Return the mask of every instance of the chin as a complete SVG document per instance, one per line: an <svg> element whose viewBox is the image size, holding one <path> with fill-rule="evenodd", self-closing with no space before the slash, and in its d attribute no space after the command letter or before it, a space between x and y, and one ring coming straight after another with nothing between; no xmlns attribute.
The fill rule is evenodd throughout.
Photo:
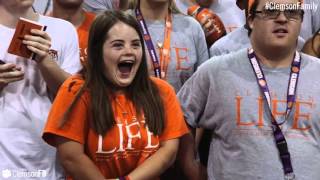
<svg viewBox="0 0 320 180"><path fill-rule="evenodd" d="M127 87L132 84L133 80L134 79L129 78L131 79L126 79L118 80L120 81L116 82L117 86L124 88Z"/></svg>
<svg viewBox="0 0 320 180"><path fill-rule="evenodd" d="M289 42L287 41L281 41L283 42L276 41L278 42L269 43L268 45L269 47L278 48L287 48L289 44Z"/></svg>

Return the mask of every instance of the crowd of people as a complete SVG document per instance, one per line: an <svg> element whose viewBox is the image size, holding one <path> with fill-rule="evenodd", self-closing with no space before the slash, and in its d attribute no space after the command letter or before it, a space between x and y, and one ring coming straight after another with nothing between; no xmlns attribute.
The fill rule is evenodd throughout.
<svg viewBox="0 0 320 180"><path fill-rule="evenodd" d="M156 179L217 180L320 180L320 105L320 79L320 1L316 0L50 0L46 1L24 0L0 0L0 179L97 180L152 180ZM47 27L43 30L34 29L19 38L24 46L34 55L28 58L13 54L8 49L15 34L17 24L22 18ZM220 33L211 34L222 29L226 32L209 44L208 39ZM190 15L190 7L199 7Z"/></svg>

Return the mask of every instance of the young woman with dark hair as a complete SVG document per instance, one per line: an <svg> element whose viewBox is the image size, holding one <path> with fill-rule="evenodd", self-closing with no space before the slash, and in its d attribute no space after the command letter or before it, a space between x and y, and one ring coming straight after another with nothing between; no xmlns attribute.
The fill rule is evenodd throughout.
<svg viewBox="0 0 320 180"><path fill-rule="evenodd" d="M178 149L179 137L188 132L182 113L173 88L163 80L149 77L147 71L147 65L142 36L139 32L139 27L134 17L119 11L106 11L95 19L90 30L88 48L88 65L85 74L71 77L63 84L53 104L43 136L44 140L57 148L60 160L70 178L75 179L155 179L173 163Z"/></svg>

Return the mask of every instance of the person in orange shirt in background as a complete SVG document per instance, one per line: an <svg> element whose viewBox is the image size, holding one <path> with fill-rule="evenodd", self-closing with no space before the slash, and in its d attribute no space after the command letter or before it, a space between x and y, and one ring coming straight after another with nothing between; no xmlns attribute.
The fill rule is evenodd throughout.
<svg viewBox="0 0 320 180"><path fill-rule="evenodd" d="M147 65L143 38L140 33L138 24L134 17L119 11L106 11L95 19L89 32L87 70L85 74L73 76L64 82L55 99L44 131L43 138L46 142L58 149L58 156L70 179L92 179L96 180L111 179L156 179L174 162L178 148L180 137L188 133L188 129L184 121L182 112L173 88L164 80L147 76Z"/></svg>
<svg viewBox="0 0 320 180"><path fill-rule="evenodd" d="M87 56L87 51L88 35L90 27L96 15L93 13L84 11L82 7L83 1L84 0L53 0L53 9L51 13L49 15L54 17L63 19L68 21L72 23L77 30L79 42L80 52L80 60L82 65L85 65L85 63Z"/></svg>

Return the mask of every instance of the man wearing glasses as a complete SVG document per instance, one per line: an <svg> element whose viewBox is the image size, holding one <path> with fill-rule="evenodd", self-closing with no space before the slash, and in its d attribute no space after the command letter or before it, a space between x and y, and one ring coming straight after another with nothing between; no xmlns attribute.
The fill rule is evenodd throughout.
<svg viewBox="0 0 320 180"><path fill-rule="evenodd" d="M242 26L223 37L214 43L210 48L209 53L210 57L217 56L239 50L239 49L244 48L250 47L250 39L244 35L248 32L246 27ZM309 7L314 6L313 8L304 8L304 16L298 40L298 50L300 51L303 47L306 41L314 35L320 27L320 0L302 0L303 4ZM238 3L239 8L245 8L246 12L247 12L247 0L237 0L237 5ZM267 3L270 5L272 3Z"/></svg>
<svg viewBox="0 0 320 180"><path fill-rule="evenodd" d="M249 3L248 25L251 48L242 50L223 56L215 57L201 65L198 70L184 85L178 93L181 104L187 123L193 128L200 127L209 129L213 132L208 163L208 175L210 180L279 180L283 179L290 180L313 180L320 179L320 103L320 79L320 60L296 51L297 41L304 15L302 8L287 8L273 9L265 7L267 3L288 4L297 4L298 0L254 0ZM192 147L192 140L189 144L184 142L182 148L188 150L187 146ZM193 155L186 152L185 157Z"/></svg>

